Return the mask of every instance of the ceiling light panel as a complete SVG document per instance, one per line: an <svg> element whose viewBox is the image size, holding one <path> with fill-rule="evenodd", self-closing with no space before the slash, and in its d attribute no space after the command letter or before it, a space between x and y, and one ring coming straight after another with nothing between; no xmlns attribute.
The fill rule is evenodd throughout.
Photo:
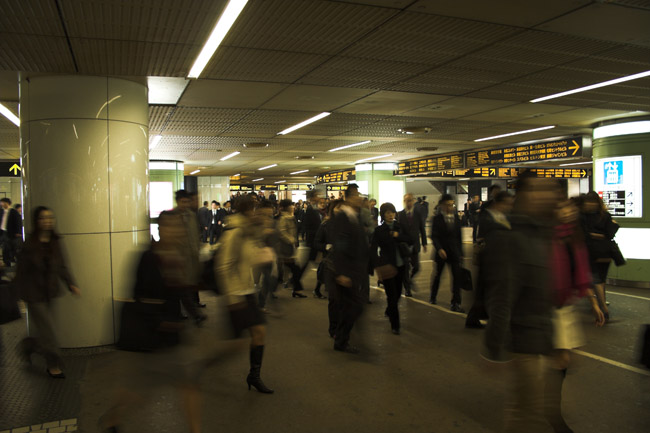
<svg viewBox="0 0 650 433"><path fill-rule="evenodd" d="M255 8L247 8L228 36L226 45L233 46L334 55L400 11L392 9L375 7L338 2L299 2L299 7L293 2L264 1L255 3Z"/></svg>
<svg viewBox="0 0 650 433"><path fill-rule="evenodd" d="M186 79L178 77L147 77L148 95L148 103L151 105L176 105L182 94L190 81Z"/></svg>
<svg viewBox="0 0 650 433"><path fill-rule="evenodd" d="M3 116L13 124L18 127L20 126L20 120L18 116L6 105L0 103L0 115L2 115Z"/></svg>
<svg viewBox="0 0 650 433"><path fill-rule="evenodd" d="M286 135L290 133L305 127L325 118L332 114L329 112L323 112L302 121L281 131L276 134L278 135Z"/></svg>

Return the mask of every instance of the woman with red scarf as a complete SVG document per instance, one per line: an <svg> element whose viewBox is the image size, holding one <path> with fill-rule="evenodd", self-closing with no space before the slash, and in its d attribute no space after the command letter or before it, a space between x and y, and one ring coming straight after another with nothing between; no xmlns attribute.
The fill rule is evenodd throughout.
<svg viewBox="0 0 650 433"><path fill-rule="evenodd" d="M573 305L580 298L588 295L596 320L596 326L602 326L605 322L605 318L592 289L593 286L588 254L578 222L579 214L578 209L571 200L561 201L556 212L557 224L554 230L551 261L553 292L553 325L554 329L553 340L554 348L547 373L545 389L545 415L555 432L567 433L572 432L563 419L561 412L561 394L562 386L570 360L570 350L584 345L584 337L581 330L580 320Z"/></svg>

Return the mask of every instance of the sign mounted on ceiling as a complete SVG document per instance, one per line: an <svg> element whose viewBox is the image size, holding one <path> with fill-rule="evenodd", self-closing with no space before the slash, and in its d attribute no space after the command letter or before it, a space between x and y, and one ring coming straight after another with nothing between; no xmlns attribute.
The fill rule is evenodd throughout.
<svg viewBox="0 0 650 433"><path fill-rule="evenodd" d="M20 165L20 161L16 160L11 160L7 161L0 161L0 177L21 177L22 169Z"/></svg>
<svg viewBox="0 0 650 433"><path fill-rule="evenodd" d="M347 169L345 170L336 171L317 176L316 184L325 183L346 182L344 181L356 180L356 169Z"/></svg>
<svg viewBox="0 0 650 433"><path fill-rule="evenodd" d="M594 189L600 195L612 216L620 218L639 218L643 217L642 208L642 155L596 159L594 163L595 170L594 183Z"/></svg>
<svg viewBox="0 0 650 433"><path fill-rule="evenodd" d="M524 170L529 170L539 178L553 178L560 179L579 178L577 179L590 177L592 173L591 169L540 168L506 167L482 167L482 168L451 170L433 174L431 177L450 177L473 178L493 178L510 179L517 178Z"/></svg>
<svg viewBox="0 0 650 433"><path fill-rule="evenodd" d="M462 153L455 153L436 156L431 156L404 161L398 163L396 168L393 172L394 175L409 175L434 172L448 170L460 169L464 168L463 155Z"/></svg>
<svg viewBox="0 0 650 433"><path fill-rule="evenodd" d="M564 139L535 142L527 144L515 145L505 147L465 153L465 168L473 168L494 165L511 164L527 162L553 160L589 156L584 152L584 148L587 142L582 136L576 136Z"/></svg>

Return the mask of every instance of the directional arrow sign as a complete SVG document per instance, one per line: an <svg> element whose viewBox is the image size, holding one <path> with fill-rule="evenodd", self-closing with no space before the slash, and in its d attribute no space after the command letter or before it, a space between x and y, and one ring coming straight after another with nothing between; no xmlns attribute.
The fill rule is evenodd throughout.
<svg viewBox="0 0 650 433"><path fill-rule="evenodd" d="M21 167L16 164L14 164L9 170L10 172L13 171L15 176L17 173L20 169L21 172Z"/></svg>
<svg viewBox="0 0 650 433"><path fill-rule="evenodd" d="M587 171L583 170L581 172L581 177L584 177L582 178L586 177L586 172Z"/></svg>
<svg viewBox="0 0 650 433"><path fill-rule="evenodd" d="M496 169L494 168L490 168L489 172L490 176L494 176L496 173Z"/></svg>
<svg viewBox="0 0 650 433"><path fill-rule="evenodd" d="M575 156L579 149L580 149L580 145L574 140L572 140L573 145L571 146L569 146L569 150L571 150L573 151L572 156Z"/></svg>

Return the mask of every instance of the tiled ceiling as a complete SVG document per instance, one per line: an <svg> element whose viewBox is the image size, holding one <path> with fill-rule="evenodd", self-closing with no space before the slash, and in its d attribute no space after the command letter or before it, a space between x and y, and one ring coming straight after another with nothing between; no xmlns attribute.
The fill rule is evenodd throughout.
<svg viewBox="0 0 650 433"><path fill-rule="evenodd" d="M262 173L266 179L282 178L299 169L310 169L305 176L350 166L358 159L390 153L395 161L432 153L415 149L437 147L439 153L478 148L474 139L552 124L556 129L525 135L525 140L588 132L595 123L613 117L647 115L650 110L650 77L536 104L528 103L530 99L643 71L650 70L650 0L549 0L542 2L504 0L251 0L198 80L192 80L176 106L150 106L150 133L164 136L150 158L183 160L188 172L200 166L201 174L259 176L258 168L275 162L279 165ZM0 2L0 101L17 113L17 72L32 74L77 74L118 76L143 81L146 76L185 77L227 1L223 0L17 0ZM18 129L11 123L0 117L0 159L19 157ZM333 115L285 136L276 133L323 111L331 111ZM406 136L396 130L402 127L431 127L431 133ZM327 150L365 140L372 142L336 153ZM244 143L269 143L267 148L244 148ZM513 139L491 140L487 146L510 144ZM242 154L223 162L219 159L236 150Z"/></svg>

